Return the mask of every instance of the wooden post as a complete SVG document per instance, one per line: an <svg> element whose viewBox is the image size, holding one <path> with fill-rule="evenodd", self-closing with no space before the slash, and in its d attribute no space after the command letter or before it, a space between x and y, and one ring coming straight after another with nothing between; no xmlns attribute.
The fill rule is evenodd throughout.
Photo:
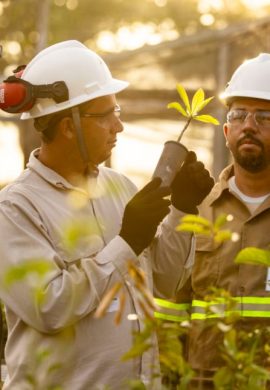
<svg viewBox="0 0 270 390"><path fill-rule="evenodd" d="M40 145L40 136L34 128L31 119L30 121L18 121L17 124L19 131L20 145L23 152L24 158L24 165L26 166L31 151ZM49 15L50 7L50 0L43 0L38 2L37 7L37 21L36 28L39 35L39 39L36 46L36 51L37 53L46 47L47 43L48 33Z"/></svg>
<svg viewBox="0 0 270 390"><path fill-rule="evenodd" d="M38 52L45 48L47 44L48 32L49 17L50 5L50 0L43 0L38 2L37 19L37 30L39 34L40 38L37 43L36 50Z"/></svg>
<svg viewBox="0 0 270 390"><path fill-rule="evenodd" d="M219 128L215 127L214 135L213 150L213 168L212 172L214 177L217 179L221 171L228 163L229 157L229 153L226 147L223 132L223 124L226 119L226 108L220 104L216 112L216 116L220 123ZM226 42L221 45L218 51L217 72L216 94L218 99L218 94L223 91L226 85L229 80L228 70L229 58L229 43Z"/></svg>

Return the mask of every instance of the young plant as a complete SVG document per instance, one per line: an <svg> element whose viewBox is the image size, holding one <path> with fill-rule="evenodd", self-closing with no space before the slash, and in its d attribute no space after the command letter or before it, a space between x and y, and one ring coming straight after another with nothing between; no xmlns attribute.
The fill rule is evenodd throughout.
<svg viewBox="0 0 270 390"><path fill-rule="evenodd" d="M190 102L187 93L185 89L181 84L177 84L176 88L183 103L176 102L172 102L167 105L168 108L174 108L182 115L186 118L186 122L176 142L180 142L183 135L186 130L193 119L199 121L207 123L211 123L215 125L219 125L219 121L211 115L207 114L199 115L199 112L214 98L212 97L205 99L205 95L203 89L199 88L195 93L192 99L191 104Z"/></svg>
<svg viewBox="0 0 270 390"><path fill-rule="evenodd" d="M237 241L239 238L238 234L233 232L228 229L223 229L224 225L228 222L232 221L233 217L232 215L220 214L213 223L207 219L200 216L192 215L186 215L180 220L180 224L176 228L177 231L184 231L193 233L199 235L203 235L208 236L213 238L215 242L223 242L229 240L233 241Z"/></svg>
<svg viewBox="0 0 270 390"><path fill-rule="evenodd" d="M270 264L270 250L266 250L254 247L247 247L243 249L236 255L235 262L239 264L243 263L257 265L263 265L269 268Z"/></svg>

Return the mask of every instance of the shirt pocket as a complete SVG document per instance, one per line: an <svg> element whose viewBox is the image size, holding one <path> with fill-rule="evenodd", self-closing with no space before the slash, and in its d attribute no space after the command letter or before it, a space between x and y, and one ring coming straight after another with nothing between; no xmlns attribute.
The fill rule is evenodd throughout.
<svg viewBox="0 0 270 390"><path fill-rule="evenodd" d="M198 292L204 296L210 286L215 286L218 279L219 272L220 266L216 253L217 249L221 248L222 243L216 243L212 237L199 235L196 238L196 253L195 262L193 268L193 290Z"/></svg>

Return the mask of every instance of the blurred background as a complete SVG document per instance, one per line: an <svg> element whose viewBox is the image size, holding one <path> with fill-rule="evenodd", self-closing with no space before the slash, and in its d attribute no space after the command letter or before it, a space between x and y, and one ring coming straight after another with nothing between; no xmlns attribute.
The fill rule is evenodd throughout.
<svg viewBox="0 0 270 390"><path fill-rule="evenodd" d="M4 80L19 64L27 64L36 53L48 45L67 39L77 39L99 53L108 64L114 76L130 81L130 87L118 95L125 131L119 135L117 146L107 164L125 174L141 187L149 180L166 140L176 140L183 124L180 115L174 110L166 109L169 102L179 100L176 90L176 83L182 83L191 98L199 86L203 88L207 97L216 96L202 113L210 113L218 118L222 125L214 126L194 121L181 140L188 148L194 150L216 178L230 158L223 139L222 126L227 111L218 98L235 69L246 59L257 55L261 52L270 52L270 0L97 0L0 0L0 41L3 51L0 61L0 81ZM30 151L39 145L39 138L29 121L20 122L19 117L0 111L0 187L18 176L27 162Z"/></svg>

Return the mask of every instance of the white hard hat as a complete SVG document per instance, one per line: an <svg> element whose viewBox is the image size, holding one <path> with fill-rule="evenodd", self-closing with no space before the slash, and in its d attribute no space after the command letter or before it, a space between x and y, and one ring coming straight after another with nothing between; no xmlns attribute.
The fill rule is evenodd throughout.
<svg viewBox="0 0 270 390"><path fill-rule="evenodd" d="M220 96L221 99L227 103L231 101L234 97L241 97L256 98L266 100L270 100L270 54L266 53L261 53L256 57L248 60L241 64L234 73L224 92Z"/></svg>
<svg viewBox="0 0 270 390"><path fill-rule="evenodd" d="M22 79L27 81L34 85L49 84L59 81L64 81L68 87L69 93L69 100L59 103L50 98L43 98L37 99L34 106L28 111L22 114L21 119L27 119L34 118L58 112L75 106L93 99L99 97L117 93L124 89L128 86L128 82L113 78L109 69L101 57L78 41L74 40L68 40L51 46L45 49L35 56L27 66L23 72Z"/></svg>

